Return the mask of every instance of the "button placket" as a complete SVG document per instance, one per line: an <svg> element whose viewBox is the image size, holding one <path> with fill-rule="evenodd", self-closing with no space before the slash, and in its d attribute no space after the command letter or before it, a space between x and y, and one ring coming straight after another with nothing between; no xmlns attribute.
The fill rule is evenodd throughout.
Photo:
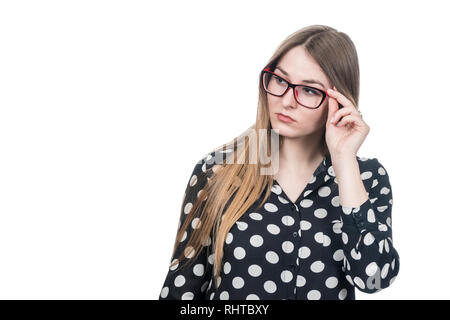
<svg viewBox="0 0 450 320"><path fill-rule="evenodd" d="M357 227L361 230L362 229L363 229L365 225L363 216L362 215L360 210L356 211L358 212L353 212L352 214Z"/></svg>

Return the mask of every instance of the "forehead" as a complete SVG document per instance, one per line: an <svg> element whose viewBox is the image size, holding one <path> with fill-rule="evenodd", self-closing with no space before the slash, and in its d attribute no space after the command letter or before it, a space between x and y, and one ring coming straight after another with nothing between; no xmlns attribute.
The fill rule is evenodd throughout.
<svg viewBox="0 0 450 320"><path fill-rule="evenodd" d="M279 66L289 74L289 80L294 83L300 83L306 79L313 79L319 81L328 87L331 87L327 77L320 67L316 62L302 46L298 46L289 50L278 62L277 66Z"/></svg>

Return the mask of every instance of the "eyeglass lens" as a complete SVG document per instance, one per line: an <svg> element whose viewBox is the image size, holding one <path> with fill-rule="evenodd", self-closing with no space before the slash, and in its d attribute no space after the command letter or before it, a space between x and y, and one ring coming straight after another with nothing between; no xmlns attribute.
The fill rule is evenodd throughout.
<svg viewBox="0 0 450 320"><path fill-rule="evenodd" d="M295 96L298 103L305 106L310 108L314 108L318 107L321 102L323 98L323 93L320 91L310 87L302 86L296 86L295 91ZM266 91L273 95L280 96L285 92L288 85L286 81L279 77L273 74L265 72L263 75L263 84Z"/></svg>

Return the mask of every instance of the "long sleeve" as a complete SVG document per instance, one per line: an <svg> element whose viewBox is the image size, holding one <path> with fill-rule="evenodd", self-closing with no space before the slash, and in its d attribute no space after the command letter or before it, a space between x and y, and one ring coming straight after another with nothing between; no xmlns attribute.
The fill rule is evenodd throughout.
<svg viewBox="0 0 450 320"><path fill-rule="evenodd" d="M393 202L392 191L387 170L374 158L367 160L367 166L361 168L361 174L369 199L358 207L351 207L341 206L342 211L341 216L342 236L344 256L343 270L346 274L346 279L359 290L366 293L374 293L389 286L395 279L399 271L400 264L399 255L393 244L392 231L392 219L391 215Z"/></svg>
<svg viewBox="0 0 450 320"><path fill-rule="evenodd" d="M159 296L159 300L183 300L192 299L199 300L203 299L212 273L212 254L209 257L206 249L211 247L211 237L210 237L198 256L195 261L181 268L181 265L187 264L190 258L186 258L182 262L170 267L167 274ZM196 164L188 183L182 203L182 208L179 221L178 231L190 212L192 205L200 192L207 183L207 176L205 172L206 164L203 159ZM178 255L186 249L186 245L195 227L199 226L201 222L198 218L194 218L190 226L188 226L180 244L177 248L174 256L171 257L171 264Z"/></svg>

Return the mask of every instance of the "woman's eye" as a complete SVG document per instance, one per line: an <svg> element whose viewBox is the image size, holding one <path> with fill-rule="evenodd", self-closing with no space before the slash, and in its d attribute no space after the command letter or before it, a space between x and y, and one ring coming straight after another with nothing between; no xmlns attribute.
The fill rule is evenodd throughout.
<svg viewBox="0 0 450 320"><path fill-rule="evenodd" d="M284 80L278 77L275 77L276 81L279 83L284 83Z"/></svg>
<svg viewBox="0 0 450 320"><path fill-rule="evenodd" d="M320 94L319 91L316 90L311 88L305 87L303 89L307 94L314 95L318 95Z"/></svg>

